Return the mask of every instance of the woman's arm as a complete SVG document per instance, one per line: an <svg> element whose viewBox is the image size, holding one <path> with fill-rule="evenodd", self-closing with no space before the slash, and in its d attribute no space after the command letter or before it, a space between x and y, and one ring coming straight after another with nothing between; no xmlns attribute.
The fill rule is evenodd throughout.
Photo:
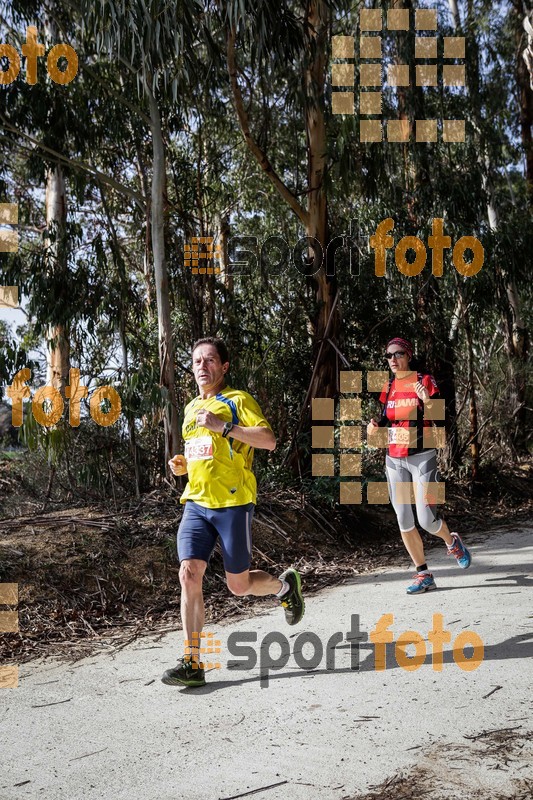
<svg viewBox="0 0 533 800"><path fill-rule="evenodd" d="M433 385L431 391L431 395L426 385L421 381L414 382L414 388L418 397L429 410L433 407L433 401L440 398L440 396L434 379L429 376L429 379Z"/></svg>

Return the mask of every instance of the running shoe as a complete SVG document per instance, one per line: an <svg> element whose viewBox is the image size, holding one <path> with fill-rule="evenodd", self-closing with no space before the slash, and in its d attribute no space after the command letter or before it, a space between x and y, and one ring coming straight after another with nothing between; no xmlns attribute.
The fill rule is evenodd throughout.
<svg viewBox="0 0 533 800"><path fill-rule="evenodd" d="M286 580L290 587L289 591L280 598L280 604L284 607L286 622L290 625L295 625L300 622L304 614L305 609L305 605L301 589L301 581L300 574L294 568L289 568L283 574L278 577L280 581Z"/></svg>
<svg viewBox="0 0 533 800"><path fill-rule="evenodd" d="M166 670L161 679L166 685L180 685L192 687L203 686L206 684L204 670L196 661L194 661L189 657L184 656L179 661L176 667Z"/></svg>
<svg viewBox="0 0 533 800"><path fill-rule="evenodd" d="M411 594L415 594L422 593L433 590L437 588L436 584L431 573L416 573L412 584L407 588L406 593Z"/></svg>
<svg viewBox="0 0 533 800"><path fill-rule="evenodd" d="M456 559L459 566L463 569L467 569L471 563L471 556L469 552L462 542L458 534L456 533L452 533L453 541L452 545L447 547L448 554L453 555Z"/></svg>

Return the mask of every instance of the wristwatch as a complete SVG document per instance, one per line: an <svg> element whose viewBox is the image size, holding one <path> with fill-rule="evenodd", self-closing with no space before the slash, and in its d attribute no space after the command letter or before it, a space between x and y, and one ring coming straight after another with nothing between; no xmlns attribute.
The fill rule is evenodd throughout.
<svg viewBox="0 0 533 800"><path fill-rule="evenodd" d="M225 422L222 434L223 438L226 438L234 426L234 422Z"/></svg>

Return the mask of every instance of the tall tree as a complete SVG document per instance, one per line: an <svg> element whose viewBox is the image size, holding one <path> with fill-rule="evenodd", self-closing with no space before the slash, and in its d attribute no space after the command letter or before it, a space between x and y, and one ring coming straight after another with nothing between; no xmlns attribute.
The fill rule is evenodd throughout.
<svg viewBox="0 0 533 800"><path fill-rule="evenodd" d="M119 60L137 80L139 89L148 109L152 142L152 165L150 207L150 233L157 307L159 339L160 384L166 397L165 426L165 463L178 451L179 433L175 383L174 344L170 310L169 283L165 239L165 229L167 166L161 107L166 101L177 103L180 79L187 77L192 66L193 52L191 44L195 36L195 13L200 9L195 0L183 0L170 4L162 0L130 0L126 2L110 1L96 7L91 3L83 1L84 13L88 26L94 30L99 51Z"/></svg>
<svg viewBox="0 0 533 800"><path fill-rule="evenodd" d="M67 209L65 183L61 166L57 164L48 167L46 171L45 210L47 233L45 241L47 271L56 275L55 280L59 283L61 273L64 277L68 270L67 260L66 231ZM63 321L51 322L47 328L47 384L54 386L63 394L68 380L70 364L70 348L67 324Z"/></svg>
<svg viewBox="0 0 533 800"><path fill-rule="evenodd" d="M466 80L472 109L472 119L478 146L478 158L487 201L486 210L489 227L496 239L501 232L501 217L497 187L497 171L493 161L493 148L490 143L490 138L494 136L492 119L487 119L483 109L486 101L480 64L480 47L477 35L478 18L472 0L467 0L465 26L466 30L467 54ZM525 409L525 365L528 357L529 335L523 314L521 301L512 265L506 257L497 259L495 266L499 277L498 285L505 329L505 344L508 355L511 379L510 384L510 398L513 405L513 413L517 415L522 424L517 425L516 430L515 445L519 451L524 449L523 428ZM450 0L454 26L460 20L454 5L454 0ZM459 28L456 33L462 32Z"/></svg>
<svg viewBox="0 0 533 800"><path fill-rule="evenodd" d="M515 34L516 52L516 78L519 98L520 128L521 139L525 157L525 167L527 195L530 209L533 209L533 27L528 17L523 18L523 6L521 0L513 0L513 12L512 17ZM533 10L530 15L533 21ZM532 71L528 71L530 65Z"/></svg>
<svg viewBox="0 0 533 800"><path fill-rule="evenodd" d="M225 6L224 16L227 32L227 64L237 119L248 150L279 195L295 215L308 238L302 254L303 264L295 265L304 274L313 296L313 306L308 318L312 344L312 369L310 382L301 408L300 419L291 443L297 443L301 432L310 428L310 400L316 397L332 397L338 392L338 371L337 358L340 318L337 277L332 264L334 257L330 248L330 232L328 222L328 147L327 143L325 90L329 58L331 19L330 4L324 0L310 0L302 5L268 0L250 4L230 0ZM294 174L288 180L274 164L275 154L268 149L268 137L254 130L250 116L255 92L260 95L263 111L268 104L268 81L280 79L279 66L293 63L295 68L292 75L285 79L289 105L301 115L305 137L307 184L298 192L294 187ZM244 55L249 59L250 71L257 65L262 78L253 75L247 104L244 99L241 85L244 74L250 82L250 76L237 57L237 42L241 60ZM300 469L298 449L291 448L288 455L293 469ZM301 192L307 198L304 206L299 198ZM263 70L269 77L263 80ZM264 123L268 125L268 111Z"/></svg>

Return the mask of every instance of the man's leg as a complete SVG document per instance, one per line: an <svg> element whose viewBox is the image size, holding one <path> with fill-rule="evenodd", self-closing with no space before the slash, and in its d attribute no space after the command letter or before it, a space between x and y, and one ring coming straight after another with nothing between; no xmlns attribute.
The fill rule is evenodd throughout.
<svg viewBox="0 0 533 800"><path fill-rule="evenodd" d="M282 606L284 607L286 620L289 625L295 625L302 619L305 609L305 603L302 595L300 574L294 569L289 567L278 579L261 570L246 570L240 573L231 573L226 571L227 586L234 595L241 596L251 595L256 596L274 595L278 597Z"/></svg>
<svg viewBox="0 0 533 800"><path fill-rule="evenodd" d="M189 645L185 645L185 654L189 654L199 658L199 646L192 646L193 633L199 634L203 629L205 618L205 609L203 595L203 578L207 565L205 561L198 559L188 559L181 562L179 575L181 587L181 615L184 639Z"/></svg>
<svg viewBox="0 0 533 800"><path fill-rule="evenodd" d="M283 586L282 581L261 570L246 570L238 574L226 572L226 578L228 587L232 594L239 596L253 595L256 596L277 595L281 590Z"/></svg>
<svg viewBox="0 0 533 800"><path fill-rule="evenodd" d="M185 652L176 667L166 670L161 680L168 685L203 686L205 682L204 670L200 667L199 644L192 645L193 633L200 634L203 628L205 615L202 586L204 574L210 557L216 543L217 533L206 518L206 509L191 501L187 501L177 535L178 556L181 564L179 575L181 587L181 614L185 644Z"/></svg>
<svg viewBox="0 0 533 800"><path fill-rule="evenodd" d="M246 505L223 509L211 510L209 518L219 533L228 587L232 593L239 596L252 595L257 596L276 595L284 608L287 623L291 625L297 624L303 616L305 609L301 588L301 581L299 573L291 568L285 571L280 577L276 578L261 570L250 570L252 547L251 525L255 506L251 503Z"/></svg>

